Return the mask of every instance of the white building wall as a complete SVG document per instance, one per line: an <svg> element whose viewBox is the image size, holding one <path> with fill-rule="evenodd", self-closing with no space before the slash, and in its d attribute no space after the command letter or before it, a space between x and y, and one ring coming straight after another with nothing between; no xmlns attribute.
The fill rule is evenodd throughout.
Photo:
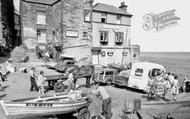
<svg viewBox="0 0 190 119"><path fill-rule="evenodd" d="M107 24L101 23L93 23L93 32L92 30L93 34L92 32L93 36L92 35L93 39L93 42L92 40L93 47L116 47L123 48L125 46L127 47L129 45L130 31L130 26L118 25ZM109 37L108 41L108 45L102 46L100 43L100 31L108 31L109 33L108 32ZM123 32L124 34L124 41L122 45L120 46L116 46L115 43L115 32Z"/></svg>
<svg viewBox="0 0 190 119"><path fill-rule="evenodd" d="M131 18L127 16L122 16L121 21L121 23L127 25L131 25Z"/></svg>

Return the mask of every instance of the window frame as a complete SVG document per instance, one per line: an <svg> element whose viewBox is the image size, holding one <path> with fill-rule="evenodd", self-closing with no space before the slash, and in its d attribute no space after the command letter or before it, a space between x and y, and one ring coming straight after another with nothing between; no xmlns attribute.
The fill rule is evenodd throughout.
<svg viewBox="0 0 190 119"><path fill-rule="evenodd" d="M145 71L141 68L136 68L134 74L136 77L142 77L144 72Z"/></svg>
<svg viewBox="0 0 190 119"><path fill-rule="evenodd" d="M36 23L36 24L45 25L47 24L47 12L44 10L45 11L41 10L37 10ZM44 20L44 24L42 21L41 23L41 19L40 21L38 16L41 12L41 16L43 12L44 18L43 22Z"/></svg>
<svg viewBox="0 0 190 119"><path fill-rule="evenodd" d="M37 42L40 43L46 43L47 41L47 29L38 29L37 27L36 32ZM44 41L38 38L42 36L41 35L44 30L45 36L46 34L45 40L46 41Z"/></svg>
<svg viewBox="0 0 190 119"><path fill-rule="evenodd" d="M107 13L101 13L101 23L108 23L107 22ZM103 21L104 19L104 22Z"/></svg>
<svg viewBox="0 0 190 119"><path fill-rule="evenodd" d="M86 22L90 22L91 20L91 10L85 9L84 10L84 21ZM88 19L88 17L89 17L89 18Z"/></svg>
<svg viewBox="0 0 190 119"><path fill-rule="evenodd" d="M84 31L82 32L82 37L83 39L88 39L88 32L87 31ZM85 32L86 34L84 34ZM85 35L86 35L86 36ZM85 37L84 36L85 36Z"/></svg>
<svg viewBox="0 0 190 119"><path fill-rule="evenodd" d="M124 32L115 32L115 43L118 45L122 45L124 41Z"/></svg>
<svg viewBox="0 0 190 119"><path fill-rule="evenodd" d="M100 34L100 38L99 41L100 41L100 43L108 43L109 40L109 31L99 31ZM103 32L103 40L101 39L101 36ZM105 39L105 36L106 36L106 39ZM107 34L105 35L105 34Z"/></svg>
<svg viewBox="0 0 190 119"><path fill-rule="evenodd" d="M122 24L122 15L116 15L116 24Z"/></svg>

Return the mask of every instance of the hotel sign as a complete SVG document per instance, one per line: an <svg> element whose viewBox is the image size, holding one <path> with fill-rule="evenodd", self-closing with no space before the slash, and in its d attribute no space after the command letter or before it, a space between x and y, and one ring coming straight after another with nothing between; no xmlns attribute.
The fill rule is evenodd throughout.
<svg viewBox="0 0 190 119"><path fill-rule="evenodd" d="M66 32L66 36L69 37L78 37L79 34L78 31L74 30L67 30Z"/></svg>

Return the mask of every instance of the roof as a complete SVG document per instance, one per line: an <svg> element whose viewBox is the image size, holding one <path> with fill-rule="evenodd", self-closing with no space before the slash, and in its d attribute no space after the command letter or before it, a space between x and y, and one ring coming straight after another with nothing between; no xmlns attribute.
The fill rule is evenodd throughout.
<svg viewBox="0 0 190 119"><path fill-rule="evenodd" d="M166 69L162 66L162 65L154 63L148 62L136 62L138 63L134 63L132 67L137 68L139 67L140 68L152 69L153 68L160 68L164 70Z"/></svg>
<svg viewBox="0 0 190 119"><path fill-rule="evenodd" d="M23 1L32 3L37 4L51 5L52 5L57 2L61 0L23 0Z"/></svg>
<svg viewBox="0 0 190 119"><path fill-rule="evenodd" d="M113 13L122 15L131 16L133 15L129 13L116 7L112 5L105 4L99 3L98 3L94 5L93 10L94 11L104 12L109 13Z"/></svg>

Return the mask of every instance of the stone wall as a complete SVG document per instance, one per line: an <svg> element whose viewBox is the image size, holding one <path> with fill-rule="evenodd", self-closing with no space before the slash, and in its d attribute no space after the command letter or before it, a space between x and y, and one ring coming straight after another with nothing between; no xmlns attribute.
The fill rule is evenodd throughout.
<svg viewBox="0 0 190 119"><path fill-rule="evenodd" d="M49 42L53 41L54 42L62 42L63 46L63 53L66 54L72 55L78 59L85 59L91 61L91 52L92 36L91 23L89 22L84 22L84 9L91 9L89 2L86 2L86 0L63 0L62 7L62 15L63 39L61 39L61 2L59 2L52 6L38 4L34 4L25 2L23 4L23 18L24 42L29 49L34 49L37 44L37 28L47 29L46 36L46 41ZM46 11L46 25L38 25L36 24L37 20L37 10ZM87 32L88 37L84 39L83 36L83 32Z"/></svg>
<svg viewBox="0 0 190 119"><path fill-rule="evenodd" d="M23 2L23 30L24 42L28 49L34 49L37 44L37 29L46 29L46 33L47 39L46 41L48 42L52 40L52 28L51 24L52 20L52 13L51 15L52 8L51 6L36 4L29 3ZM37 11L46 11L46 25L41 25L37 24Z"/></svg>

